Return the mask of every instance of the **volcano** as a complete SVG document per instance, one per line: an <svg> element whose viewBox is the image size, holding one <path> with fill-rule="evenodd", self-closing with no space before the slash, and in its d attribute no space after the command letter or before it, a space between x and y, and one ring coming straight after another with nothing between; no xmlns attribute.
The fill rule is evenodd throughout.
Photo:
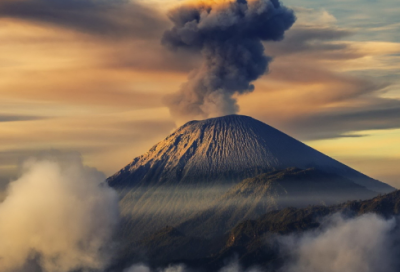
<svg viewBox="0 0 400 272"><path fill-rule="evenodd" d="M108 179L110 185L117 188L128 187L135 187L141 185L186 185L224 183L232 183L270 171L274 171L294 167L302 169L313 168L345 177L360 185L377 192L383 193L392 192L394 188L371 178L317 151L272 127L250 117L237 115L228 116L200 121L192 121L187 123L152 148L145 154L136 158L123 169Z"/></svg>
<svg viewBox="0 0 400 272"><path fill-rule="evenodd" d="M396 190L388 185L367 176L319 152L272 127L250 117L237 115L232 115L200 121L191 121L179 128L164 140L154 146L145 154L136 158L125 167L106 181L120 193L122 214L126 219L125 234L140 236L144 233L170 225L174 226L211 207L216 199L229 200L221 197L245 179L253 178L261 174L293 168L300 171L308 169L329 175L329 185L324 193L332 200L336 198L340 201L355 199L369 198L380 193L386 193ZM295 182L299 189L304 190L303 186L313 186L319 182ZM320 194L323 186L319 186L317 192L315 188L308 188ZM253 183L252 191L257 192L256 185L261 183ZM343 190L346 194L345 200L340 194ZM289 192L296 192L295 188L291 187ZM331 182L334 175L338 182ZM353 197L348 194L350 187ZM287 183L280 181L279 186Z"/></svg>

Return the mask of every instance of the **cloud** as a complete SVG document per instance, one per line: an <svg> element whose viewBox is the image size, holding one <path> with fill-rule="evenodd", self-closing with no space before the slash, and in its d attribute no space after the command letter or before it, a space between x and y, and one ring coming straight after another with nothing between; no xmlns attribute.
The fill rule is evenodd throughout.
<svg viewBox="0 0 400 272"><path fill-rule="evenodd" d="M32 116L14 115L1 115L0 113L0 123L3 122L13 122L24 121L39 120L43 118L43 117L36 116Z"/></svg>
<svg viewBox="0 0 400 272"><path fill-rule="evenodd" d="M190 73L188 82L184 84L178 92L167 97L165 101L171 112L172 116L180 122L196 118L204 118L235 113L239 111L234 95L248 93L254 90L253 82L267 71L271 58L265 55L262 41L278 41L283 39L285 31L289 29L295 21L295 17L292 11L284 6L277 0L254 0L250 1L237 0L233 1L210 2L204 1L185 3L170 12L170 19L174 25L171 29L165 32L162 41L165 46L174 50L181 49L191 51L202 56L202 64Z"/></svg>
<svg viewBox="0 0 400 272"><path fill-rule="evenodd" d="M95 169L84 166L79 157L72 155L61 157L53 154L44 158L27 160L23 166L21 176L9 185L6 198L0 205L0 238L2 242L0 246L0 271L20 271L32 266L47 272L66 272L80 268L95 269L102 268L108 260L108 247L114 230L119 220L118 201L117 194L103 183L105 176Z"/></svg>
<svg viewBox="0 0 400 272"><path fill-rule="evenodd" d="M320 1L316 6L314 1L304 0L300 3L304 7L318 7L318 9L313 12L303 8L302 16L306 19L312 19L311 16L307 16L319 11L321 18L324 10L330 13L325 20L329 20L328 17L334 17L341 25L345 25L356 28L360 30L357 35L357 39L368 40L383 40L400 41L398 35L398 24L397 16L400 10L393 0L388 0L378 1L372 0L368 1L360 0L353 0L351 5L344 6L342 1ZM288 5L299 5L299 2L294 0L287 0L284 2ZM298 13L299 9L295 8L296 13ZM319 9L319 7L323 7L323 9Z"/></svg>
<svg viewBox="0 0 400 272"><path fill-rule="evenodd" d="M24 158L32 156L37 157L43 146L64 151L76 150L81 153L88 164L100 168L108 175L113 174L133 158L147 152L155 143L168 135L175 126L174 122L170 120L167 109L148 109L150 110L124 112L120 113L101 113L97 115L89 114L79 114L79 119L75 116L69 117L56 117L27 122L3 123L2 128L0 154L0 191L4 190L4 185L8 184L10 180L15 178L17 174L17 166ZM29 141L25 140L28 134ZM164 116L163 119L157 116Z"/></svg>
<svg viewBox="0 0 400 272"><path fill-rule="evenodd" d="M166 23L159 13L134 1L118 0L100 0L98 1L86 0L4 0L0 2L0 17L7 18L15 18L28 21L35 22L97 36L104 37L127 39L145 39L158 38Z"/></svg>
<svg viewBox="0 0 400 272"><path fill-rule="evenodd" d="M149 41L140 41L142 42L122 43L117 47L113 46L109 46L102 55L102 61L101 65L113 69L128 70L138 70L145 71L149 73L159 73L157 74L167 73L170 77L177 76L173 74L179 74L186 75L188 71L192 70L200 64L201 60L200 56L195 55L191 52L181 51L171 52L157 42Z"/></svg>
<svg viewBox="0 0 400 272"><path fill-rule="evenodd" d="M309 140L345 137L353 137L357 136L357 131L376 130L399 128L400 126L400 101L389 99L382 99L376 98L370 100L368 104L361 107L344 107L340 109L326 110L327 111L322 110L314 114L302 116L293 121L288 122L287 126L291 128L291 130L296 131L307 130L307 136L304 137ZM363 134L358 136L364 136Z"/></svg>
<svg viewBox="0 0 400 272"><path fill-rule="evenodd" d="M325 9L323 8L319 9L315 9L302 7L295 6L297 7L293 7L293 9L297 15L298 19L297 21L297 25L303 25L305 26L310 25L314 25L325 26L334 25L338 21L336 17Z"/></svg>
<svg viewBox="0 0 400 272"><path fill-rule="evenodd" d="M356 271L373 272L387 272L396 271L395 267L396 254L393 250L395 249L393 231L396 225L396 219L386 220L373 214L368 214L354 219L344 219L341 215L336 215L327 219L325 223L325 229L298 235L289 236L281 239L281 243L289 250L290 254L293 259L284 266L280 271L285 272L352 272Z"/></svg>
<svg viewBox="0 0 400 272"><path fill-rule="evenodd" d="M361 130L387 129L400 127L398 115L400 108L400 99L385 97L385 93L396 88L396 78L386 76L391 73L396 73L399 67L392 62L394 52L400 52L400 44L373 42L369 43L350 41L355 33L356 29L336 27L334 22L328 24L305 23L298 23L286 33L285 39L279 43L265 43L264 46L274 59L270 67L270 73L257 81L256 86L259 92L238 98L242 114L250 115L260 119L302 140L322 139L344 137Z"/></svg>
<svg viewBox="0 0 400 272"><path fill-rule="evenodd" d="M334 56L340 56L343 58L357 58L363 55L351 49L348 43L339 41L354 35L354 31L334 26L306 25L308 26L300 25L296 25L293 29L288 31L284 41L278 44L274 43L269 43L265 44L266 50L273 56L291 58L293 54L305 54L310 57L310 53L314 56L321 56L325 59Z"/></svg>

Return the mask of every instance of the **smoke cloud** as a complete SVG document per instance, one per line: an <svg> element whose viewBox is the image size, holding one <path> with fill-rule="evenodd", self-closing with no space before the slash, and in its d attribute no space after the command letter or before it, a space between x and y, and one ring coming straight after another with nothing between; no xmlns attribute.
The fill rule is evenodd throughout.
<svg viewBox="0 0 400 272"><path fill-rule="evenodd" d="M174 24L173 28L165 32L162 41L163 45L175 50L181 48L202 54L202 65L190 73L189 79L181 88L179 92L166 97L165 101L168 106L173 117L178 120L185 120L197 117L204 118L236 113L239 109L234 96L238 94L244 94L254 90L253 82L267 71L271 58L264 54L263 41L278 41L283 39L285 31L289 29L295 21L295 17L293 11L281 5L279 0L212 0L208 1L187 2L169 13L169 18Z"/></svg>
<svg viewBox="0 0 400 272"><path fill-rule="evenodd" d="M398 237L394 231L396 224L396 219L386 220L373 214L368 214L355 219L347 220L343 219L340 215L336 215L328 220L328 226L323 231L306 233L299 237L291 236L282 238L281 242L291 253L293 260L284 267L280 272L352 272L356 271L371 272L391 272L398 271L394 262L399 251L395 246L395 241Z"/></svg>
<svg viewBox="0 0 400 272"><path fill-rule="evenodd" d="M79 158L72 156L61 159L53 158L31 159L23 164L21 177L9 185L6 199L0 205L0 271L6 271L21 272L32 271L29 267L36 267L33 271L58 272L65 272L80 269L84 271L91 269L102 269L108 260L108 250L114 229L119 220L118 199L116 193L106 185L102 183L105 179L104 175L92 168L85 167Z"/></svg>

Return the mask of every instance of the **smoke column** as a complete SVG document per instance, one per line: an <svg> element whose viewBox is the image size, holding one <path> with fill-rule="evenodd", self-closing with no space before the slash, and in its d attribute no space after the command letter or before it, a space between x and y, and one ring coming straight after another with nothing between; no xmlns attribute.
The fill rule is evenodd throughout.
<svg viewBox="0 0 400 272"><path fill-rule="evenodd" d="M170 110L171 114L176 120L181 121L198 117L203 118L212 117L236 113L239 109L234 94L244 94L254 90L253 82L267 71L271 58L264 54L263 41L278 41L283 39L284 32L290 28L296 20L293 11L281 5L279 0L211 0L204 1L188 2L171 11L169 17L173 24L173 28L165 32L162 41L163 45L173 50L180 49L185 49L201 55L202 61L201 65L190 73L188 80L177 93L167 96L165 101Z"/></svg>

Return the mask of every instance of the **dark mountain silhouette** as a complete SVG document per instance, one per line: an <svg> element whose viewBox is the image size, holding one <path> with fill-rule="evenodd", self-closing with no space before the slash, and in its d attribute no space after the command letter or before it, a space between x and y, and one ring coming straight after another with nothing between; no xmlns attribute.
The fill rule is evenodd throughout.
<svg viewBox="0 0 400 272"><path fill-rule="evenodd" d="M338 213L342 213L345 217L354 217L369 213L374 213L386 218L390 218L400 214L400 190L365 201L349 201L338 205L328 206L311 206L301 209L293 208L271 211L253 220L246 220L240 223L224 234L212 239L196 238L186 235L175 228L169 227L154 234L141 241L141 247L146 250L147 254L152 257L152 265L159 266L176 263L183 263L191 267L195 267L210 271L218 271L222 266L226 265L226 261L235 256L245 268L256 265L275 271L284 263L286 257L279 250L274 243L276 235L285 235L293 233L299 233L321 227L324 217Z"/></svg>

